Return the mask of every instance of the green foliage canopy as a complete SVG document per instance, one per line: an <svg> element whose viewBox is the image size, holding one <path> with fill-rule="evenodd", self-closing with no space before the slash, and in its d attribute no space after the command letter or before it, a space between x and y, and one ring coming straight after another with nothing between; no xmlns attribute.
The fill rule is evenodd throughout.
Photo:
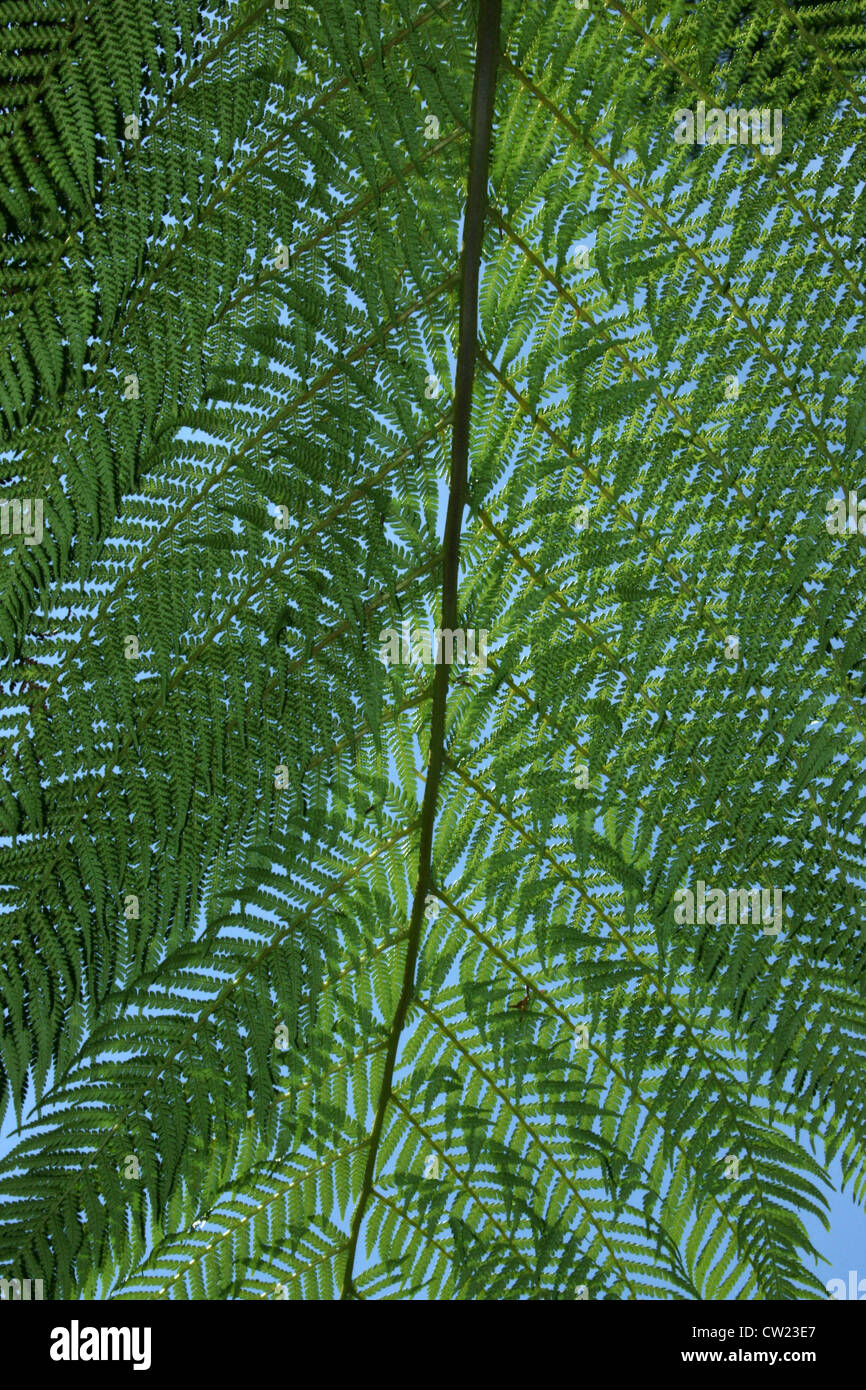
<svg viewBox="0 0 866 1390"><path fill-rule="evenodd" d="M830 534L826 500L859 489L864 497L864 23L859 5L750 0L522 3L307 0L284 8L251 0L9 0L2 44L0 443L3 497L43 502L41 543L4 531L1 581L0 1058L3 1107L27 1126L0 1168L0 1267L44 1279L51 1297L242 1298L816 1298L824 1294L801 1216L826 1212L826 1165L837 1158L858 1201L866 1178L866 1028L862 896L864 621L861 533ZM751 923L676 925L674 894L697 882L783 890L784 929L773 937ZM379 632L403 626L487 629L487 670L381 664ZM676 143L675 112L698 107L781 109L783 149Z"/></svg>

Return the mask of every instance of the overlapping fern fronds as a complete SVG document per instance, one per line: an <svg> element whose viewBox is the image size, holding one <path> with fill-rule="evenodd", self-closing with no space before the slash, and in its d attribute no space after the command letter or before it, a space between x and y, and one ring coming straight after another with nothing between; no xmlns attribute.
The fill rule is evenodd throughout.
<svg viewBox="0 0 866 1390"><path fill-rule="evenodd" d="M60 5L14 0L2 48L3 303L0 398L4 497L44 501L42 543L4 534L0 586L2 753L0 970L3 1107L25 1130L0 1167L0 1267L44 1279L52 1297L816 1298L824 1295L803 1217L826 1213L827 1167L837 1157L858 1201L866 1188L866 1025L862 887L864 665L863 536L828 531L826 500L865 489L865 28L857 6L771 0L604 4L380 0L199 5L173 0ZM437 627L453 599L460 627L489 631L487 669L381 664L380 631ZM784 927L676 923L674 895L697 882L783 891ZM676 113L698 104L783 111L782 149L676 142ZM471 405L468 478L458 494L461 412ZM469 311L476 214L481 218L478 320ZM480 113L495 68L489 156ZM476 355L470 396L459 364Z"/></svg>

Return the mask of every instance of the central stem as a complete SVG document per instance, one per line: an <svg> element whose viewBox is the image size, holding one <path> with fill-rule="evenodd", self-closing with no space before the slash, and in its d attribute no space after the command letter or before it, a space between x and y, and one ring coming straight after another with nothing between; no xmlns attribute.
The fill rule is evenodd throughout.
<svg viewBox="0 0 866 1390"><path fill-rule="evenodd" d="M483 237L488 200L488 174L496 80L500 51L501 0L480 0L471 119L471 131L459 309L459 337L455 381L448 505L443 541L442 614L440 627L454 630L458 625L458 591L460 536L466 496L472 396L477 348L478 287ZM403 981L389 1036L381 1088L371 1132L366 1166L351 1226L341 1297L345 1299L354 1292L353 1269L361 1227L373 1184L384 1119L390 1097L396 1054L408 1009L413 997L425 904L431 881L433 835L437 800L443 764L449 666L443 662L435 667L427 773L420 820L418 874L409 927Z"/></svg>

